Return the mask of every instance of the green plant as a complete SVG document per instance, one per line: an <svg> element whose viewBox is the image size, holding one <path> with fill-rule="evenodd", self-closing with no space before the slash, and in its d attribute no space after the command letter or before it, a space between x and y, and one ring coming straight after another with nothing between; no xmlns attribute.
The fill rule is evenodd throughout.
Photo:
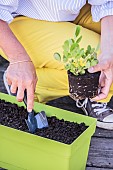
<svg viewBox="0 0 113 170"><path fill-rule="evenodd" d="M90 67L96 65L98 63L97 56L97 52L96 54L97 49L93 48L89 45L88 44L86 51L83 47L82 49L79 44L82 39L82 36L80 36L80 26L77 26L75 31L75 35L74 38L66 40L63 45L63 55L62 57L59 53L55 53L54 56L55 59L61 62L63 62L64 66L67 71L69 70L71 72L75 75L80 75L85 74L86 70Z"/></svg>

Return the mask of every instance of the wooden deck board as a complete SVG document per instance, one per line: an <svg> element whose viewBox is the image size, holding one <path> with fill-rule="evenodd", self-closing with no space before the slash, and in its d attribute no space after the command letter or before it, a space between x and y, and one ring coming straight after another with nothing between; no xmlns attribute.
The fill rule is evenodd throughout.
<svg viewBox="0 0 113 170"><path fill-rule="evenodd" d="M102 138L100 137L105 138L112 138L113 140L113 130L106 130L98 128L97 128L96 132L94 136L97 137L99 137Z"/></svg>
<svg viewBox="0 0 113 170"><path fill-rule="evenodd" d="M87 166L102 168L108 168L113 169L113 139L111 138L102 138L98 137L100 138L93 136L95 137L92 137L90 148L87 164Z"/></svg>
<svg viewBox="0 0 113 170"><path fill-rule="evenodd" d="M95 133L92 138L90 148L88 157L87 166L86 170L113 170L113 131L109 130L105 130L98 128L97 128ZM75 103L73 100L68 97L64 97L59 99L58 99L48 103L50 105L61 108L72 111L76 112L83 113L80 109L76 108ZM2 92L6 92L5 88L4 88L2 79L3 73L7 66L7 64L2 64L0 61L0 91Z"/></svg>
<svg viewBox="0 0 113 170"><path fill-rule="evenodd" d="M109 169L105 168L96 168L92 167L94 168L90 167L87 167L86 170L111 170L108 168Z"/></svg>

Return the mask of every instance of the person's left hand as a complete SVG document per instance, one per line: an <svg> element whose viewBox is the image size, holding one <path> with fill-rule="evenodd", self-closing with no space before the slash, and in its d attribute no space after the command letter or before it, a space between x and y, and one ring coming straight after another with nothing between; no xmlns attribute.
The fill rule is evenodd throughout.
<svg viewBox="0 0 113 170"><path fill-rule="evenodd" d="M97 101L100 100L105 99L107 96L109 92L111 85L113 81L113 54L107 53L101 53L101 55L99 57L99 63L95 66L92 67L87 70L91 73L93 73L99 71L101 71L100 80L99 78L99 83L101 90L99 95L92 99Z"/></svg>

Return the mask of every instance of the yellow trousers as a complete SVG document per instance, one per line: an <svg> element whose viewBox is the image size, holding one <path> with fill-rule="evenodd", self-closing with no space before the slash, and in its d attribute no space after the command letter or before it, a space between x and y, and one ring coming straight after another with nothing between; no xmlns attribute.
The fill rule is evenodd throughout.
<svg viewBox="0 0 113 170"><path fill-rule="evenodd" d="M41 21L29 18L23 16L15 18L13 22L9 25L11 29L15 35L24 47L29 55L34 64L38 78L38 82L36 87L35 98L37 101L45 103L46 102L50 100L65 96L69 94L68 87L68 80L66 71L64 70L64 66L60 63L54 59L53 54L56 52L60 52L58 53L62 54L62 46L63 44L66 39L73 38L75 30L76 24L82 25L81 26L81 33L83 37L83 38L80 44L82 48L86 48L89 44L93 47L97 46L100 40L100 23L94 23L92 20L90 10L90 5L85 5L81 11L80 14L74 22L53 22ZM108 96L104 101L109 101L110 97L111 97L113 92L113 88L111 88L111 89ZM1 48L0 53L4 58L8 58L7 57L3 52Z"/></svg>

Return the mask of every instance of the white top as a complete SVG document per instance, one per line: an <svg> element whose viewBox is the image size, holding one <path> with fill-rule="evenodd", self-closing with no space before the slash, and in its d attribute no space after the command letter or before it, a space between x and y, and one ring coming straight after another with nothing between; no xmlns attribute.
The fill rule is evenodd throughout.
<svg viewBox="0 0 113 170"><path fill-rule="evenodd" d="M0 19L5 21L8 23L10 23L13 19L16 16L21 15L36 19L41 20L52 21L56 22L57 21L73 21L77 17L79 13L81 8L86 4L86 0L0 0ZM109 15L113 15L113 0L88 0L88 3L92 5L91 11L92 13L93 21L98 22L102 18Z"/></svg>

